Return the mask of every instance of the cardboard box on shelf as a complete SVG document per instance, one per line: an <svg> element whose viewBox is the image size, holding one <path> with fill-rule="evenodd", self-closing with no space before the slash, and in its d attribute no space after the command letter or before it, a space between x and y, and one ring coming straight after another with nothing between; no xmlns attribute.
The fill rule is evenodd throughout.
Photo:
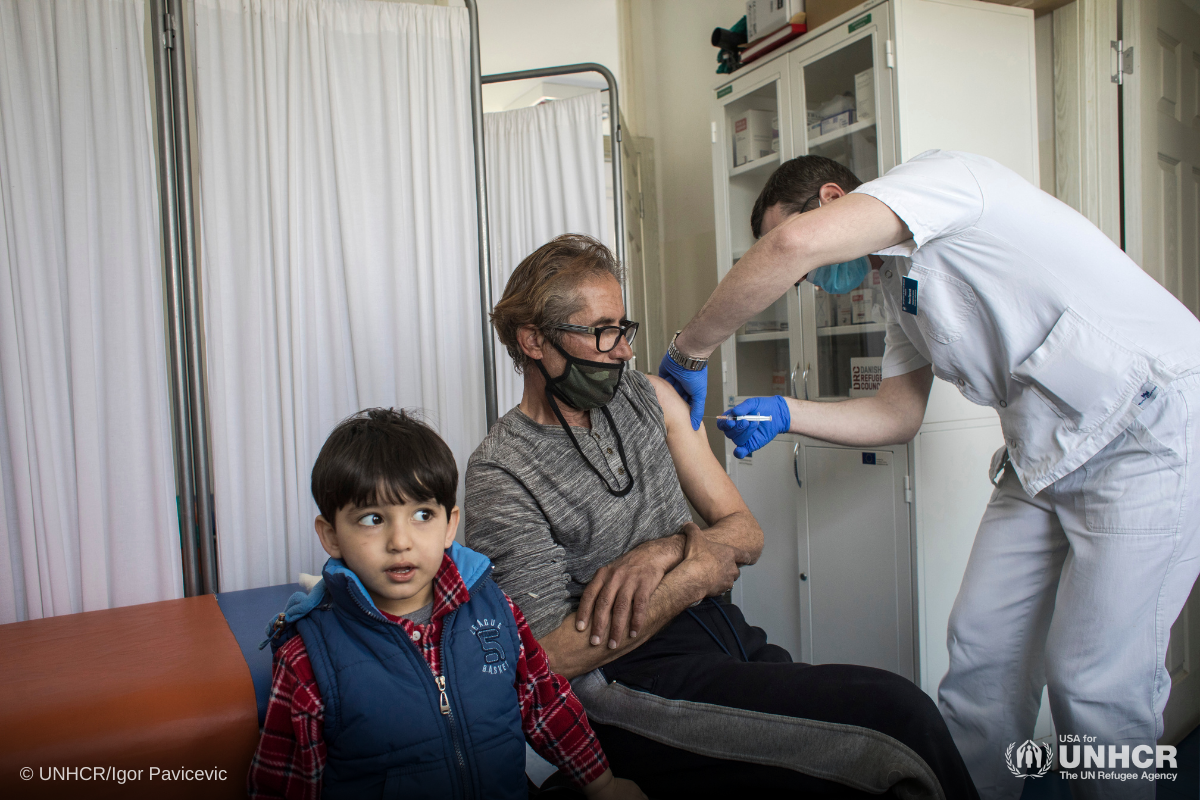
<svg viewBox="0 0 1200 800"><path fill-rule="evenodd" d="M850 294L852 306L852 324L864 324L870 322L870 311L873 301L873 289L860 286L852 291Z"/></svg>
<svg viewBox="0 0 1200 800"><path fill-rule="evenodd" d="M805 11L805 0L746 0L746 25L747 41L751 43L787 25L796 14Z"/></svg>
<svg viewBox="0 0 1200 800"><path fill-rule="evenodd" d="M772 151L772 119L776 116L776 112L765 110L747 110L734 117L734 167L771 155Z"/></svg>
<svg viewBox="0 0 1200 800"><path fill-rule="evenodd" d="M854 123L855 119L853 110L847 110L822 120L820 129L821 135L826 135L848 127Z"/></svg>
<svg viewBox="0 0 1200 800"><path fill-rule="evenodd" d="M868 278L872 291L872 301L870 305L869 318L869 322L882 323L886 322L886 315L883 308L884 298L879 270L873 268L869 274Z"/></svg>
<svg viewBox="0 0 1200 800"><path fill-rule="evenodd" d="M840 295L834 295L836 306L836 325L840 326L853 324L853 307L851 294L844 294Z"/></svg>
<svg viewBox="0 0 1200 800"><path fill-rule="evenodd" d="M831 307L831 296L819 288L814 291L815 309L815 327L820 328L830 327L834 324L836 317L836 307Z"/></svg>
<svg viewBox="0 0 1200 800"><path fill-rule="evenodd" d="M855 99L856 121L861 122L874 121L875 104L874 87L874 69L867 69L855 75Z"/></svg>
<svg viewBox="0 0 1200 800"><path fill-rule="evenodd" d="M863 5L863 0L806 0L806 20L809 31L858 6Z"/></svg>

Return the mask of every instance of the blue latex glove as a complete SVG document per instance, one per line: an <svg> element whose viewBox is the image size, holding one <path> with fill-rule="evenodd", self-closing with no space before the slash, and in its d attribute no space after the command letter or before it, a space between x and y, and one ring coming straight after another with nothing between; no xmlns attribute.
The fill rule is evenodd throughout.
<svg viewBox="0 0 1200 800"><path fill-rule="evenodd" d="M772 420L763 422L718 420L718 428L737 445L734 451L735 457L742 459L771 441L780 433L790 431L790 409L785 399L781 396L750 398L724 413L728 416L759 415L770 416Z"/></svg>
<svg viewBox="0 0 1200 800"><path fill-rule="evenodd" d="M689 405L691 422L694 430L698 430L702 421L707 388L708 376L707 365L699 370L689 370L679 365L667 354L662 359L659 369L659 377L669 382Z"/></svg>

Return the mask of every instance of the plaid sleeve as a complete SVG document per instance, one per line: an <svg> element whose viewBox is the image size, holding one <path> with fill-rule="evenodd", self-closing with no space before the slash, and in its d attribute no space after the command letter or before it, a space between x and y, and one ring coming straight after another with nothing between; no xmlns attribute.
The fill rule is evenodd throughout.
<svg viewBox="0 0 1200 800"><path fill-rule="evenodd" d="M518 694L524 732L529 743L538 754L562 770L575 786L582 787L594 781L608 769L608 763L599 742L591 728L581 704L565 678L551 671L545 652L534 636L519 608L508 598L517 623L521 644L517 667Z"/></svg>
<svg viewBox="0 0 1200 800"><path fill-rule="evenodd" d="M291 800L319 800L322 787L322 775L326 759L326 751L323 736L323 703L302 638L296 635L276 652L271 693L265 717L261 739L252 760L247 781L248 794L252 798L287 798Z"/></svg>

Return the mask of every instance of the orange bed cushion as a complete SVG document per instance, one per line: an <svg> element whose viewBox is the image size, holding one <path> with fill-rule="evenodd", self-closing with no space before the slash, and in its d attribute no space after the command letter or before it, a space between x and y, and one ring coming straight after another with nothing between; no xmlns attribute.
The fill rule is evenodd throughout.
<svg viewBox="0 0 1200 800"><path fill-rule="evenodd" d="M247 664L213 595L0 625L0 797L245 797L245 775L259 735L255 694ZM100 772L104 768L143 770L121 785L115 775ZM208 771L208 775L179 775L180 769ZM22 768L33 770L31 780L22 780ZM63 768L85 768L81 772L63 773Z"/></svg>

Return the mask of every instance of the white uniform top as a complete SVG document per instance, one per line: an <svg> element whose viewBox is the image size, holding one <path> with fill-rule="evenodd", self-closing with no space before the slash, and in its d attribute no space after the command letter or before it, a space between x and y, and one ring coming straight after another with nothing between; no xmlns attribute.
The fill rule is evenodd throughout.
<svg viewBox="0 0 1200 800"><path fill-rule="evenodd" d="M886 257L880 276L888 319L882 377L892 377L932 364L935 375L956 385L969 401L998 409L1010 458L1025 489L1031 496L1077 468L1117 436L1173 379L1200 369L1200 322L1083 216L991 159L964 153L933 150L920 155L855 190L883 201L908 227L914 238L877 254ZM903 278L917 281L916 314L903 310Z"/></svg>

